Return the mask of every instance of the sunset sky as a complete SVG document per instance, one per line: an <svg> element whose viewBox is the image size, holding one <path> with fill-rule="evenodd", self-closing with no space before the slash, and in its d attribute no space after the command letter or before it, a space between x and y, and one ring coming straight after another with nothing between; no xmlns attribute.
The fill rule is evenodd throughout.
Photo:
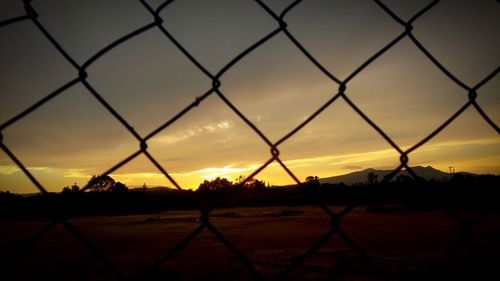
<svg viewBox="0 0 500 281"><path fill-rule="evenodd" d="M24 118L1 131L4 143L49 191L58 191L74 182L83 187L93 174L101 174L139 149L139 143L97 100L80 82ZM149 134L210 89L213 82L181 53L156 26L111 50L88 67L88 83L143 137ZM347 83L346 95L402 149L411 147L432 132L468 101L468 93L445 75L408 38L404 38ZM301 123L337 93L338 85L315 67L284 34L280 33L247 55L222 75L220 90L271 142L276 142ZM233 111L214 93L184 116L148 141L148 151L183 188L196 188L202 180L219 176L234 179L251 173L271 158L270 147ZM286 15L287 29L319 61L336 77L342 80L405 30L397 23L373 1L336 1L304 0ZM338 99L315 119L291 138L279 145L280 158L300 180L310 175L328 177L368 168L395 169L399 164L399 153L386 141L343 100ZM450 72L467 85L474 86L500 66L500 4L496 0L441 1L414 23L413 34ZM245 49L280 26L255 0L176 0L162 11L163 26L213 75ZM29 19L0 28L0 125L78 76L78 72L51 44ZM122 36L154 21L153 17L139 1L93 1L35 0L33 6L39 14L38 20L78 64L82 64L100 50ZM469 108L437 136L409 155L409 165L431 166L446 171L450 165L458 171L500 174L500 136L473 108ZM130 186L173 186L145 156L141 155L110 174L114 179ZM0 150L0 190L21 193L37 192L36 188L5 153ZM477 102L494 123L500 125L500 74L478 90ZM395 1L382 1L406 22L431 1ZM272 184L290 184L294 181L275 161L256 177ZM2 0L0 4L0 21L25 14L22 1ZM292 1L263 0L277 15ZM154 9L163 2L149 0Z"/></svg>

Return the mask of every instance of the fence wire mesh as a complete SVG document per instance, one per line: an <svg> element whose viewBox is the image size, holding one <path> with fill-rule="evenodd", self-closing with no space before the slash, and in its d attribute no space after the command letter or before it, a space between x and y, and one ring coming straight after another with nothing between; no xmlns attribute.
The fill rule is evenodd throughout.
<svg viewBox="0 0 500 281"><path fill-rule="evenodd" d="M0 125L0 147L39 190L44 195L50 194L47 190L5 143L1 132L77 85L83 85L91 96L128 130L137 141L139 149L101 174L101 178L112 173L142 154L179 190L184 189L148 151L148 141L175 123L194 108L201 104L210 96L216 96L230 109L270 147L270 158L245 178L242 184L252 179L272 163L278 163L297 184L302 184L296 175L280 158L280 145L305 127L321 113L339 100L343 100L399 154L399 164L384 180L389 181L404 169L417 180L418 176L408 164L411 154L443 131L467 109L472 108L476 110L485 122L500 135L500 128L485 112L477 101L480 89L498 74L500 66L475 84L470 85L460 80L437 59L419 40L412 31L418 28L418 20L442 1L434 0L411 17L408 21L404 20L380 0L373 0L381 9L401 27L401 32L394 38L359 66L345 79L338 78L313 55L294 35L287 27L287 15L305 0L295 0L278 15L264 1L254 0L276 23L276 28L249 46L216 72L212 72L196 59L194 55L176 39L164 24L165 19L161 15L162 11L167 10L173 0L166 1L157 7L153 7L145 0L139 1L151 16L151 22L119 38L100 50L80 65L50 31L38 20L39 15L31 0L23 0L25 14L0 22L0 27L10 26L22 22L31 22L52 45L78 72L78 76L53 91L26 109ZM151 29L158 29L166 39L175 45L193 65L211 81L210 89L198 97L179 112L146 135L139 134L129 123L92 85L87 79L87 69L113 49L131 39ZM382 55L399 44L405 38L409 38L413 43L442 74L468 94L468 101L459 108L444 122L425 137L409 148L403 149L377 124L352 101L347 92L350 82L368 66L379 59ZM279 34L284 35L308 60L314 66L338 86L333 96L300 124L275 142L271 141L254 122L239 110L221 89L221 78L245 57ZM200 208L199 226L148 268L147 273L136 278L141 279L153 276L156 270L186 248L188 244L205 231L213 233L237 259L243 263L254 280L265 280L247 256L234 245L210 220L212 210ZM339 212L334 212L332 208L323 203L318 204L331 221L330 229L306 251L292 262L275 279L285 279L336 235L351 249L368 264L376 268L379 265L342 230L342 219L353 210L355 204L350 204ZM64 227L77 239L119 280L129 280L119 268L80 230L61 211L50 223L39 230L7 256L6 260L13 256L29 251L32 247L58 225ZM472 218L466 219L450 208L447 213L459 224L462 238L449 251L443 258L449 257L471 242L470 231L486 214L480 213ZM90 188L91 182L80 191L84 192Z"/></svg>

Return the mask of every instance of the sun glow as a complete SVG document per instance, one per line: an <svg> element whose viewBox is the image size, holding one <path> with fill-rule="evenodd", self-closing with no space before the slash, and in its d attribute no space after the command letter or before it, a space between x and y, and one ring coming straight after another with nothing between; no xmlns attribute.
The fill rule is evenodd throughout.
<svg viewBox="0 0 500 281"><path fill-rule="evenodd" d="M235 167L230 165L219 168L215 167L206 168L179 175L188 176L192 175L197 176L200 178L210 180L215 178L220 177L230 178L237 174L246 173L250 171L256 170L260 165L252 165L245 167Z"/></svg>

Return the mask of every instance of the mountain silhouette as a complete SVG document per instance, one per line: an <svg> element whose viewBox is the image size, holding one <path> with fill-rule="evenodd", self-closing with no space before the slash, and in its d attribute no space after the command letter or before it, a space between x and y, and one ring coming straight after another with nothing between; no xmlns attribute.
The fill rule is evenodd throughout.
<svg viewBox="0 0 500 281"><path fill-rule="evenodd" d="M329 177L320 179L320 183L327 183L334 184L342 182L347 185L359 183L368 183L368 174L373 173L378 176L378 180L382 180L384 176L392 172L394 170L379 170L370 168L363 170L354 172L338 176ZM450 177L449 173L436 169L430 166L424 167L420 166L410 167L416 174L422 177L427 180L445 181L449 179ZM408 172L404 170L401 170L398 175L405 175L409 176ZM394 179L398 176L396 175L393 179Z"/></svg>

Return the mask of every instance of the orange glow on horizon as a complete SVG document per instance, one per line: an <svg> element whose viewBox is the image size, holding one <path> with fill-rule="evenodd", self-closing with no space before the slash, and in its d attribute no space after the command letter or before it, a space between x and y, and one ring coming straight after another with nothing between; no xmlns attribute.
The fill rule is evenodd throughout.
<svg viewBox="0 0 500 281"><path fill-rule="evenodd" d="M410 166L431 166L446 172L449 166L454 166L457 171L465 171L475 173L500 173L500 156L494 152L500 144L499 140L495 138L487 138L465 141L453 141L424 145L416 151L410 154ZM321 178L336 176L367 168L386 169L393 169L399 165L399 154L393 149L388 149L340 155L332 155L286 160L282 161L294 174L299 180L303 180L308 176L317 176ZM205 180L209 180L219 177L234 181L241 176L247 176L261 167L262 163L250 163L246 164L232 164L202 168L197 170L181 172L169 171L169 174L182 189L195 189ZM42 180L42 184L52 191L60 191L62 187L76 183L81 186L85 185L93 174L84 169L77 168L69 169L62 169L47 167L28 167L29 171ZM110 175L115 181L119 181L130 187L138 187L145 184L149 187L176 187L163 174L156 170L152 169L146 172L139 172L111 173ZM286 185L295 183L294 179L276 162L272 162L265 169L254 177L272 185ZM11 176L25 177L19 169L12 165L0 165L0 174L7 177ZM469 151L471 147L485 150L481 157L476 156L456 158L457 153L463 153ZM23 193L37 192L34 186ZM433 158L440 159L433 161L425 161ZM22 183L30 184L25 178ZM10 192L17 192L15 189Z"/></svg>

